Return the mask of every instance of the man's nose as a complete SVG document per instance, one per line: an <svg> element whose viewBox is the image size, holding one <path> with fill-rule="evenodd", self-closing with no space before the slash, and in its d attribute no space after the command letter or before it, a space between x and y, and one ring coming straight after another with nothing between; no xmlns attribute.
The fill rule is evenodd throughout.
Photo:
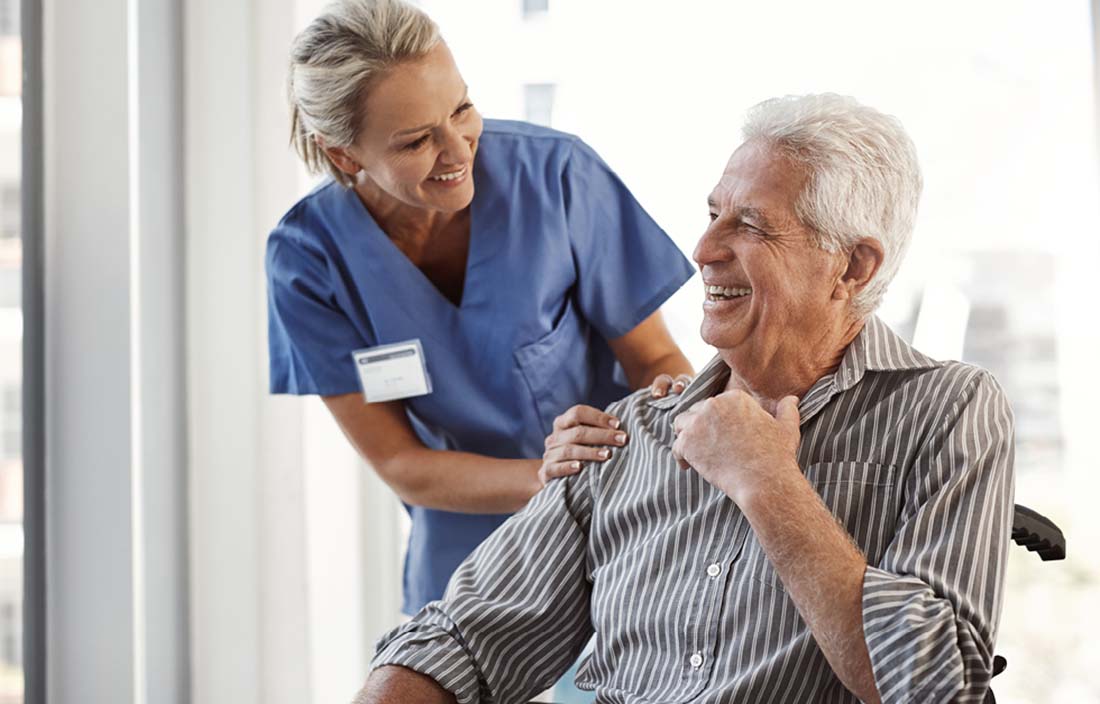
<svg viewBox="0 0 1100 704"><path fill-rule="evenodd" d="M715 234L713 224L711 224L705 231L697 243L692 255L694 260L700 268L707 264L725 260L729 258L728 248L721 245Z"/></svg>

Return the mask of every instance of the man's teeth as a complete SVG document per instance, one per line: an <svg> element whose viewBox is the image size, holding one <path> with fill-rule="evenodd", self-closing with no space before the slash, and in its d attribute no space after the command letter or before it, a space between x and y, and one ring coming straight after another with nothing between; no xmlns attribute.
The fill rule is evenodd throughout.
<svg viewBox="0 0 1100 704"><path fill-rule="evenodd" d="M464 167L457 171L430 177L431 180L442 181L449 181L454 180L462 176L466 173L466 167Z"/></svg>
<svg viewBox="0 0 1100 704"><path fill-rule="evenodd" d="M751 294L752 288L734 288L709 285L706 288L707 295L714 298L735 298Z"/></svg>

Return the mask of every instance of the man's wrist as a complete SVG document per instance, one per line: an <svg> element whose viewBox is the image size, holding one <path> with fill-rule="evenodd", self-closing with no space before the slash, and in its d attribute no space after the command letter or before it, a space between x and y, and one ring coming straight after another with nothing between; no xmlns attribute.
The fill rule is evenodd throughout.
<svg viewBox="0 0 1100 704"><path fill-rule="evenodd" d="M777 496L783 496L793 489L797 490L798 484L806 482L796 459L791 459L751 473L746 473L750 480L742 481L731 487L726 492L747 516L755 515L758 508L775 500Z"/></svg>

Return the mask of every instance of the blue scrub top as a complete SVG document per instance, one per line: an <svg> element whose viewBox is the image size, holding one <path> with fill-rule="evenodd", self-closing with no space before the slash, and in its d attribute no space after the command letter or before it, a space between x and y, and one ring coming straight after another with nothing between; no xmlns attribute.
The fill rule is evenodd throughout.
<svg viewBox="0 0 1100 704"><path fill-rule="evenodd" d="M267 259L269 310L270 386L272 393L336 395L361 391L351 351L380 344L420 339L434 390L431 394L404 400L405 410L419 438L430 448L471 452L501 458L539 458L555 417L578 402L601 408L631 392L606 340L624 335L658 308L695 270L598 155L577 137L524 123L486 119L475 160L470 242L461 304L453 305L380 229L354 191L333 182L324 183L292 207L268 238ZM412 523L404 575L404 612L413 614L429 601L440 598L455 567L508 516L460 514L406 505Z"/></svg>

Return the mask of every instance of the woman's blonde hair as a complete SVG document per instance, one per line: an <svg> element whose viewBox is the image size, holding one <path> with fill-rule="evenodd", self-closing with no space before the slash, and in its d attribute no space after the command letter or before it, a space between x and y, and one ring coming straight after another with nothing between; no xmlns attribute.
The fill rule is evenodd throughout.
<svg viewBox="0 0 1100 704"><path fill-rule="evenodd" d="M423 57L441 41L437 25L422 11L400 0L337 0L295 38L291 49L287 88L291 119L291 143L312 174L326 171L345 186L354 186L354 178L340 170L316 142L320 136L328 147L348 147L355 142L365 116L360 114L361 97L368 84L382 72L399 63Z"/></svg>

